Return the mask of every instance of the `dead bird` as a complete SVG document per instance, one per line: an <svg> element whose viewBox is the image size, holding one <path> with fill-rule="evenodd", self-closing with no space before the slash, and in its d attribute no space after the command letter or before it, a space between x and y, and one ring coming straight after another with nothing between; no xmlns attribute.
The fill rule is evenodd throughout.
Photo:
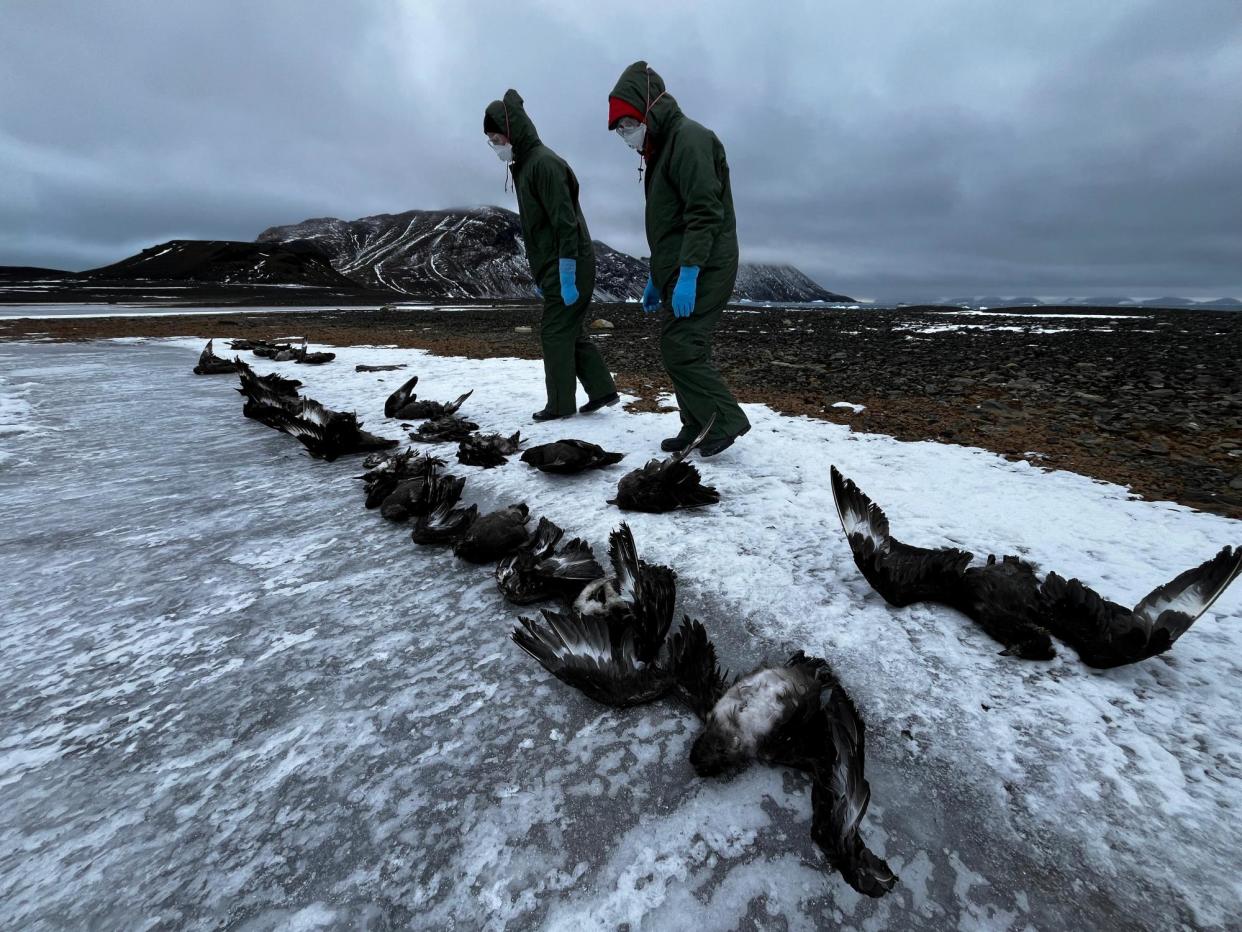
<svg viewBox="0 0 1242 932"><path fill-rule="evenodd" d="M883 896L898 880L886 864L863 845L857 829L870 800L865 780L841 780L841 773L861 777L864 727L851 702L824 701L825 693L845 693L826 661L796 652L784 665L763 667L733 681L719 666L715 649L702 625L686 616L678 630L668 637L673 607L673 571L641 561L620 529L613 538L614 575L608 587L614 595L598 604L624 603L624 610L612 609L584 615L575 608L566 613L543 610L541 620L522 617L511 638L550 673L599 702L622 709L672 695L704 721L704 729L691 747L690 762L699 776L715 776L756 760L791 766L813 774L812 836L850 886L871 896Z"/></svg>
<svg viewBox="0 0 1242 932"><path fill-rule="evenodd" d="M278 362L277 357L284 354L286 359L292 359L293 348L290 343L276 343L260 340L254 340L251 345L250 350L256 357L271 359Z"/></svg>
<svg viewBox="0 0 1242 932"><path fill-rule="evenodd" d="M237 373L237 365L235 361L215 356L213 352L213 340L209 339L199 358L193 370L194 374L201 375Z"/></svg>
<svg viewBox="0 0 1242 932"><path fill-rule="evenodd" d="M513 552L528 540L529 535L526 526L530 519L529 508L523 503L518 503L477 518L466 533L454 546L455 555L470 562L482 564L496 561Z"/></svg>
<svg viewBox="0 0 1242 932"><path fill-rule="evenodd" d="M713 487L703 485L698 470L685 459L703 442L715 420L714 415L695 439L688 445L665 460L651 460L644 466L625 475L619 482L616 497L608 502L624 510L654 513L661 513L719 503L720 493Z"/></svg>
<svg viewBox="0 0 1242 932"><path fill-rule="evenodd" d="M414 442L429 443L458 442L467 438L470 434L479 429L479 424L460 417L450 415L438 418L421 424L417 430L409 433L409 439Z"/></svg>
<svg viewBox="0 0 1242 932"><path fill-rule="evenodd" d="M604 570L597 561L589 544L580 538L575 538L557 549L548 546L526 545L499 563L496 572L497 585L506 599L516 604L527 604L559 598L573 602L587 584L604 576Z"/></svg>
<svg viewBox="0 0 1242 932"><path fill-rule="evenodd" d="M445 403L428 400L412 400L400 409L394 417L401 420L444 419L454 415L461 406L472 394L473 390L463 394L451 402Z"/></svg>
<svg viewBox="0 0 1242 932"><path fill-rule="evenodd" d="M507 457L518 451L521 442L520 431L508 437L496 433L484 435L480 434L471 434L460 442L457 454L458 462L464 465L479 466L485 468L493 468L507 463Z"/></svg>
<svg viewBox="0 0 1242 932"><path fill-rule="evenodd" d="M1074 648L1084 663L1095 668L1110 668L1140 661L1167 651L1242 573L1242 549L1226 546L1208 561L1179 575L1151 592L1131 608L1107 600L1075 578L1067 581L1055 573L1049 573L1043 583L1042 593L1050 605L1050 627L1057 637Z"/></svg>
<svg viewBox="0 0 1242 932"><path fill-rule="evenodd" d="M465 508L457 507L464 484L464 479L457 479L434 472L428 479L424 495L427 505L427 512L417 517L411 536L414 543L422 545L447 544L455 543L464 536L478 517L478 508L473 504Z"/></svg>
<svg viewBox="0 0 1242 932"><path fill-rule="evenodd" d="M495 577L501 591L509 600L525 604L539 599L530 597L531 572L537 562L552 554L564 531L547 517L541 517L534 532L511 554L501 559L496 568Z"/></svg>
<svg viewBox="0 0 1242 932"><path fill-rule="evenodd" d="M238 358L234 358L234 364L242 384L241 392L246 395L249 390L264 392L282 396L288 400L294 401L298 400L298 389L304 386L300 380L287 378L275 372L259 376L247 363Z"/></svg>
<svg viewBox="0 0 1242 932"><path fill-rule="evenodd" d="M366 494L366 508L372 509L380 506L401 481L417 478L426 478L435 473L436 468L444 465L444 461L415 450L406 450L393 453L384 453L367 459L363 465L369 470L358 478L363 481Z"/></svg>
<svg viewBox="0 0 1242 932"><path fill-rule="evenodd" d="M921 601L933 601L956 609L977 623L986 633L1006 647L1000 653L1034 660L1049 660L1056 655L1047 626L1051 619L1050 606L1043 594L1033 566L1015 556L989 557L986 565L970 567L973 554L956 548L919 548L892 538L885 513L833 466L829 473L838 514L857 565L865 578L890 604L900 607Z"/></svg>
<svg viewBox="0 0 1242 932"><path fill-rule="evenodd" d="M573 611L581 617L602 617L610 623L635 630L637 658L643 662L650 662L658 652L672 622L676 590L676 575L669 567L640 560L630 526L623 521L609 536L609 557L612 573L608 577L602 574L584 586L573 605Z"/></svg>
<svg viewBox="0 0 1242 932"><path fill-rule="evenodd" d="M303 399L298 415L281 429L301 442L312 457L333 461L340 456L393 448L399 445L399 441L381 437L365 430L354 412L334 412L312 399Z"/></svg>
<svg viewBox="0 0 1242 932"><path fill-rule="evenodd" d="M407 367L407 364L389 364L377 365L357 364L355 367L355 372L382 372L399 370Z"/></svg>
<svg viewBox="0 0 1242 932"><path fill-rule="evenodd" d="M497 566L495 575L499 589L507 600L516 604L530 604L555 598L573 600L586 584L603 576L605 572L596 560L589 544L576 537L558 550L557 545L564 534L562 530L546 518L541 518L535 534L514 553L502 560Z"/></svg>
<svg viewBox="0 0 1242 932"><path fill-rule="evenodd" d="M286 379L274 373L262 376L257 375L245 362L235 358L234 365L239 376L240 386L237 390L245 399L242 411L243 415L278 430L284 431L300 413L302 400L298 392L301 382L297 380Z"/></svg>
<svg viewBox="0 0 1242 932"><path fill-rule="evenodd" d="M293 359L294 362L305 365L321 365L336 359L336 353L324 351L314 352L309 352L307 346L307 339L303 338L300 348L296 350Z"/></svg>
<svg viewBox="0 0 1242 932"><path fill-rule="evenodd" d="M542 610L542 621L523 617L511 638L554 675L602 703L619 707L645 703L665 695L678 686L676 658L682 651L669 649L665 642L672 622L676 591L676 576L670 568L639 559L630 528L623 524L611 534L609 551L614 575L590 583L566 613ZM714 665L714 649L703 635L703 642L693 641L697 654L710 654ZM696 685L696 689L711 690L713 681Z"/></svg>
<svg viewBox="0 0 1242 932"><path fill-rule="evenodd" d="M522 455L521 460L525 463L544 472L556 474L572 474L591 469L597 469L618 463L624 458L624 454L605 451L602 447L586 441L574 439L563 439L551 443L539 445L528 449Z"/></svg>
<svg viewBox="0 0 1242 932"><path fill-rule="evenodd" d="M432 496L459 498L465 483L464 478L439 473L434 465L426 474L401 481L383 501L380 507L381 515L387 520L399 522L428 515L436 506L436 499Z"/></svg>
<svg viewBox="0 0 1242 932"><path fill-rule="evenodd" d="M451 402L445 403L428 400L418 400L413 390L419 380L415 375L389 396L385 405L386 416L401 420L418 420L442 418L455 414L461 406L472 394L473 390L466 392Z"/></svg>

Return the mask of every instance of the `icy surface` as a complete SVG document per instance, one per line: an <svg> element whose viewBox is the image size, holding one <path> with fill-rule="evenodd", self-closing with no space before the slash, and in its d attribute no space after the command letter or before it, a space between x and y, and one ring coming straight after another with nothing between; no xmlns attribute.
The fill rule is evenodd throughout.
<svg viewBox="0 0 1242 932"><path fill-rule="evenodd" d="M196 306L170 306L166 304L143 304L139 303L111 304L70 303L62 304L46 303L42 304L0 304L0 320L39 319L53 319L65 317L139 317L162 316L197 316L241 313L245 314L304 313L339 310L335 306L281 307ZM453 312L462 310L505 306L496 302L471 305L445 305L402 302L390 306L400 309ZM382 305L349 305L351 311L378 310ZM301 288L307 286L278 284L249 283L250 288L259 286Z"/></svg>
<svg viewBox="0 0 1242 932"><path fill-rule="evenodd" d="M747 405L753 433L701 467L723 503L698 513L629 516L642 554L679 571L679 608L703 619L735 671L803 649L829 658L866 717L873 804L863 829L902 880L885 900L864 899L827 871L809 838L809 790L803 777L759 766L729 781L698 781L685 760L696 725L670 704L614 713L555 682L505 639L516 612L499 600L490 573L424 547L362 507L358 462L316 463L292 440L243 419L233 379L189 374L203 341L0 345L0 721L0 928L602 928L1116 929L1230 926L1242 911L1242 669L1242 590L1230 590L1168 655L1116 671L1089 671L1067 647L1053 663L1010 661L965 618L935 606L889 609L856 572L833 511L826 470L833 462L884 507L902 540L1019 553L1127 603L1242 537L1242 524L1168 504L1131 500L1125 489L955 446L898 442ZM543 475L517 462L489 471L453 465L483 509L520 500L601 549L622 514L605 503L623 472L644 462L677 415L607 412L546 425L528 422L544 398L537 362L433 358L409 349L337 349L337 362L318 368L256 362L305 380L307 393L334 408L356 408L372 430L400 436L381 416L384 397L413 372L422 396L444 400L475 389L463 412L489 431L520 429L532 444L574 436L629 454L620 466L571 478ZM358 363L410 363L402 373L354 373Z"/></svg>

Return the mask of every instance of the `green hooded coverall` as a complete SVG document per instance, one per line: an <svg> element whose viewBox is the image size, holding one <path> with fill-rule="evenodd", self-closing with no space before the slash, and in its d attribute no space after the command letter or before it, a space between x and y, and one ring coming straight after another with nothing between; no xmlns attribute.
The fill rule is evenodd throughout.
<svg viewBox="0 0 1242 932"><path fill-rule="evenodd" d="M685 116L672 96L666 93L663 79L643 61L637 61L624 71L611 93L646 115L646 232L650 250L651 278L661 297L665 315L661 337L661 356L674 386L683 426L678 438L687 443L716 415L709 440L737 436L749 430L749 422L711 360L712 336L735 286L739 256L728 166L723 146L713 132ZM693 314L677 319L671 311L671 296L681 266L696 266L700 268Z"/></svg>
<svg viewBox="0 0 1242 932"><path fill-rule="evenodd" d="M592 295L595 276L595 259L591 238L579 202L578 180L566 162L542 143L517 91L509 89L502 100L493 101L485 109L484 132L504 133L510 139L514 157L509 166L514 179L527 256L534 281L542 293L544 304L540 329L547 395L546 411L559 415L576 413L576 379L581 381L590 401L616 393L615 383L600 353L583 332ZM575 259L578 300L567 308L562 300L559 270L560 258Z"/></svg>

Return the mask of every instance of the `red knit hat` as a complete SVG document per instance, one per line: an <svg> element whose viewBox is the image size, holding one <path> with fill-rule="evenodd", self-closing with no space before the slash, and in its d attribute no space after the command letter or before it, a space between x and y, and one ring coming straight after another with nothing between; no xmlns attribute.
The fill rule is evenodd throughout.
<svg viewBox="0 0 1242 932"><path fill-rule="evenodd" d="M641 122L645 122L645 116L628 102L616 96L609 96L608 130L614 129L618 121L624 117L631 117Z"/></svg>

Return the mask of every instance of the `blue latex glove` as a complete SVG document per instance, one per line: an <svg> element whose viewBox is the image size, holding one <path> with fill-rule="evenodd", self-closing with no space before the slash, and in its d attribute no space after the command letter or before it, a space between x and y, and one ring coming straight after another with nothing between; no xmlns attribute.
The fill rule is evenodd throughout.
<svg viewBox="0 0 1242 932"><path fill-rule="evenodd" d="M579 294L576 284L576 259L560 258L559 263L560 285L562 302L567 306L575 304L579 298Z"/></svg>
<svg viewBox="0 0 1242 932"><path fill-rule="evenodd" d="M642 307L645 313L650 313L654 312L659 308L661 301L661 295L654 285L653 281L650 276L646 284L642 298Z"/></svg>
<svg viewBox="0 0 1242 932"><path fill-rule="evenodd" d="M699 267L689 266L683 266L680 270L678 280L674 288L672 296L672 304L674 316L678 318L685 318L690 316L694 310Z"/></svg>

